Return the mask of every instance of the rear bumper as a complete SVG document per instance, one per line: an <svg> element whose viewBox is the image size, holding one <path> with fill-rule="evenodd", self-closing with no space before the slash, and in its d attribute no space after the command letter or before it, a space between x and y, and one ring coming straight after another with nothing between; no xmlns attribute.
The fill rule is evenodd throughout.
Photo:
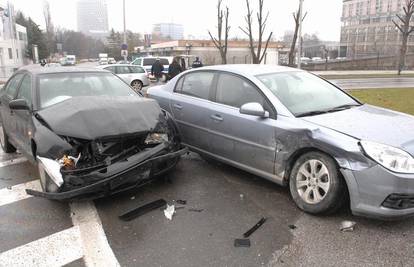
<svg viewBox="0 0 414 267"><path fill-rule="evenodd" d="M347 183L351 202L351 209L353 214L368 217L387 220L398 219L414 216L414 174L399 174L391 172L379 165L359 171L344 170L343 168L341 171Z"/></svg>
<svg viewBox="0 0 414 267"><path fill-rule="evenodd" d="M127 160L109 165L106 174L96 171L79 178L90 179L100 180L99 181L76 189L56 193L44 192L28 189L26 190L27 194L35 196L47 198L53 200L68 200L93 199L117 193L144 185L152 180L154 176L153 170L161 166L166 166L164 169L158 170L158 174L167 171L175 165L168 164L187 152L188 148L182 148L178 150L170 152L165 152L166 146L162 144L148 151L131 156Z"/></svg>

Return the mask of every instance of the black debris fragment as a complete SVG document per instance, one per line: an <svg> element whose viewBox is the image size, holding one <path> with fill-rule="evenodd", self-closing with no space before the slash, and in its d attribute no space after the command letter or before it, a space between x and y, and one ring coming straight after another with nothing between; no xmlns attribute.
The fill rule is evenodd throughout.
<svg viewBox="0 0 414 267"><path fill-rule="evenodd" d="M177 206L179 207L175 207L175 210L184 209L186 207L182 206Z"/></svg>
<svg viewBox="0 0 414 267"><path fill-rule="evenodd" d="M260 221L249 230L245 233L243 235L244 238L247 238L252 234L265 223L267 219L263 217Z"/></svg>
<svg viewBox="0 0 414 267"><path fill-rule="evenodd" d="M235 239L234 244L235 247L249 247L251 246L250 239Z"/></svg>
<svg viewBox="0 0 414 267"><path fill-rule="evenodd" d="M188 209L188 211L193 212L201 212L205 210L203 209L197 209L192 208Z"/></svg>
<svg viewBox="0 0 414 267"><path fill-rule="evenodd" d="M155 201L127 212L127 213L120 215L119 218L124 221L129 221L134 219L153 210L163 207L165 207L167 203L164 199L160 199Z"/></svg>
<svg viewBox="0 0 414 267"><path fill-rule="evenodd" d="M178 204L182 205L186 205L188 203L186 202L188 201L184 200L179 199L179 200L174 201Z"/></svg>
<svg viewBox="0 0 414 267"><path fill-rule="evenodd" d="M288 229L295 230L297 227L298 226L291 224L287 226L290 228Z"/></svg>

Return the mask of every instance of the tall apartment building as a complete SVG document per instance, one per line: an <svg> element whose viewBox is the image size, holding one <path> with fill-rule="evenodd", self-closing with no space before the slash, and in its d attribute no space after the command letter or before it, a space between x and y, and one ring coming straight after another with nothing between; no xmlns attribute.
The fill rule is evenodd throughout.
<svg viewBox="0 0 414 267"><path fill-rule="evenodd" d="M171 23L159 23L153 25L153 29L152 34L154 38L166 39L171 40L180 40L184 38L184 29L183 25L179 24Z"/></svg>
<svg viewBox="0 0 414 267"><path fill-rule="evenodd" d="M388 55L398 55L401 42L401 34L391 20L397 20L396 14L401 14L406 0L343 0L343 8L341 34L341 43L340 56L350 58L372 57L379 55L383 56ZM408 51L414 52L414 35L409 40L409 44Z"/></svg>
<svg viewBox="0 0 414 267"><path fill-rule="evenodd" d="M103 38L108 36L108 13L106 0L78 0L77 5L77 23L78 31L90 36L97 38Z"/></svg>
<svg viewBox="0 0 414 267"><path fill-rule="evenodd" d="M7 78L12 74L14 70L24 65L25 61L27 60L25 54L27 47L27 35L26 28L16 23L15 22L15 14L13 6L10 2L4 1L0 1L0 79Z"/></svg>

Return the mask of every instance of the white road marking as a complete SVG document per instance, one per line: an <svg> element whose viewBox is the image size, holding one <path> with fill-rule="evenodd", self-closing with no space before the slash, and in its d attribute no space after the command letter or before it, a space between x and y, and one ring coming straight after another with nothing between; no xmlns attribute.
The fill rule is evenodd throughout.
<svg viewBox="0 0 414 267"><path fill-rule="evenodd" d="M27 159L23 157L19 157L17 158L8 160L1 162L0 163L0 168L3 167L4 167L17 164L22 163L27 161Z"/></svg>
<svg viewBox="0 0 414 267"><path fill-rule="evenodd" d="M40 182L39 180L35 180L29 182L20 184L10 187L0 189L0 206L6 205L18 201L31 197L31 195L26 194L25 188L26 189L42 190L41 187Z"/></svg>
<svg viewBox="0 0 414 267"><path fill-rule="evenodd" d="M102 226L102 223L93 202L72 202L70 206L72 213L72 221L75 227L79 227L83 249L84 259L86 266L120 266L109 244Z"/></svg>
<svg viewBox="0 0 414 267"><path fill-rule="evenodd" d="M82 258L83 254L79 227L75 226L29 243L7 251L0 254L0 266L36 266L49 267L62 266L79 259Z"/></svg>

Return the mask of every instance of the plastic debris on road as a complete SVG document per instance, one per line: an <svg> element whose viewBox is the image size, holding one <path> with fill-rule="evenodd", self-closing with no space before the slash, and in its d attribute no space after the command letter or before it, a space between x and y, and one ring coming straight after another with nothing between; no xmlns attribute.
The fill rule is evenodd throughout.
<svg viewBox="0 0 414 267"><path fill-rule="evenodd" d="M345 221L341 222L340 230L343 232L349 232L354 231L354 228L356 224L356 222L350 221Z"/></svg>
<svg viewBox="0 0 414 267"><path fill-rule="evenodd" d="M175 212L175 206L173 205L168 205L167 203L167 207L164 211L164 214L167 219L172 220L172 218Z"/></svg>
<svg viewBox="0 0 414 267"><path fill-rule="evenodd" d="M234 244L235 247L250 247L251 245L250 239L235 239Z"/></svg>

